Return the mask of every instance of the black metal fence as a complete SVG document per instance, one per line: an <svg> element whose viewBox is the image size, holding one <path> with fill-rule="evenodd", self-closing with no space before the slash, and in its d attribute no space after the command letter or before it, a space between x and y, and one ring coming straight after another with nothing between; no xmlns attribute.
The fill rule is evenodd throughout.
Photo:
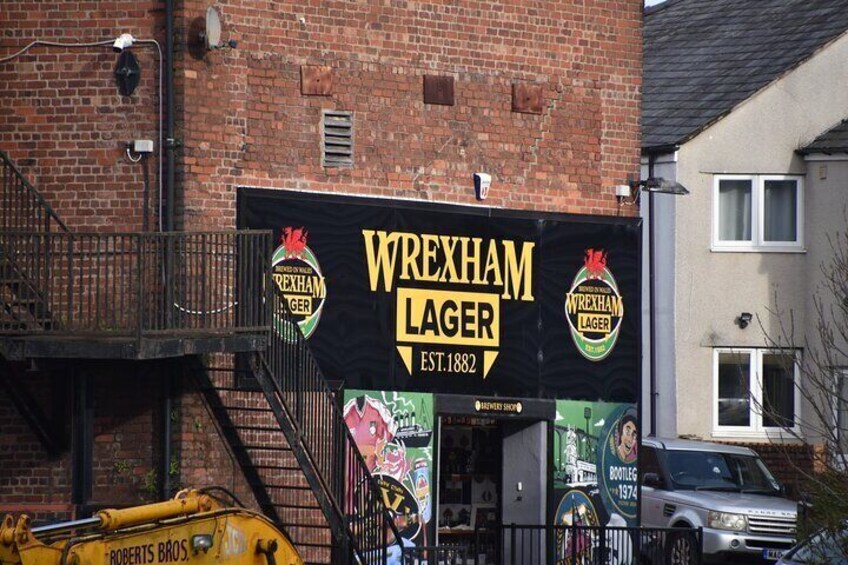
<svg viewBox="0 0 848 565"><path fill-rule="evenodd" d="M506 525L501 528L498 546L494 554L475 555L475 565L505 564L521 565L701 565L703 557L703 529L669 528L637 528L604 526Z"/></svg>
<svg viewBox="0 0 848 565"><path fill-rule="evenodd" d="M403 553L403 565L466 565L469 561L468 552L467 548L462 547L442 546L435 546L429 547L417 546L404 548Z"/></svg>
<svg viewBox="0 0 848 565"><path fill-rule="evenodd" d="M335 511L344 523L352 545L349 549L351 563L370 564L397 563L401 558L402 547L398 528L386 508L380 488L371 474L345 422L335 394L329 387L296 322L287 313L285 301L273 292L273 330L268 349L260 355L269 373L272 377L285 410L298 429L301 441L312 467L332 502Z"/></svg>
<svg viewBox="0 0 848 565"><path fill-rule="evenodd" d="M271 232L240 230L223 232L171 233L116 233L22 232L0 231L0 334L105 334L116 337L251 332L265 332L270 325L270 306L263 298L270 266Z"/></svg>

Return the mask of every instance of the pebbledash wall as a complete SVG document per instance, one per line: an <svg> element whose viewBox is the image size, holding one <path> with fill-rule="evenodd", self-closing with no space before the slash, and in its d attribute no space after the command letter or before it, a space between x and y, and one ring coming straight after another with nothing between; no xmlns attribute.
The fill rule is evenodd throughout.
<svg viewBox="0 0 848 565"><path fill-rule="evenodd" d="M187 47L210 2L176 2L175 75L177 136L177 226L187 230L235 228L237 187L245 186L468 204L474 203L472 173L491 173L492 187L485 205L521 210L632 217L635 209L618 205L612 188L638 172L642 1L634 0L505 2L465 1L448 5L406 2L263 2L249 0L214 2L221 16L224 41L236 40L238 47L205 52L199 59ZM160 79L158 53L150 43L133 46L142 69L141 83L132 97L119 96L114 76L117 57L109 45L85 47L42 46L0 66L0 144L73 231L128 231L141 229L144 188L142 167L125 159L125 143L133 139L153 139L157 150L148 160L151 226L156 227L160 185ZM134 378L123 365L108 364L89 369L98 376L95 409L94 502L129 504L155 497L150 481L160 455L156 426L158 389L155 366L138 367ZM164 2L117 0L97 2L10 1L0 11L0 59L37 40L67 43L110 42L122 32L164 43ZM66 442L57 454L46 453L6 397L0 394L0 512L26 508L44 517L70 515L70 422L59 419ZM224 483L249 501L244 481L189 379L178 379L181 392L176 408L174 485ZM341 169L321 166L321 112L326 109L353 112L354 164ZM454 105L423 104L424 75L454 78ZM329 66L333 84L325 97L302 94L302 67ZM513 84L541 88L540 114L512 111ZM35 396L46 397L53 386L44 376L26 383ZM57 381L67 378L60 363L51 371Z"/></svg>

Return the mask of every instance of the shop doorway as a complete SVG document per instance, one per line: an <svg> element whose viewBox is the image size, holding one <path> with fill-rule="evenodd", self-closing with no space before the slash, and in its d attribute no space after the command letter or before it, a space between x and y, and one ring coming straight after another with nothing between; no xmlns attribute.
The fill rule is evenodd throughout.
<svg viewBox="0 0 848 565"><path fill-rule="evenodd" d="M500 563L500 529L503 524L543 524L545 518L547 494L547 422L538 421L450 415L440 417L438 453L439 471L437 515L438 545L442 547L456 547L472 562L482 565Z"/></svg>
<svg viewBox="0 0 848 565"><path fill-rule="evenodd" d="M494 563L497 535L501 522L502 508L501 499L503 468L504 422L491 418L464 416L441 416L440 421L439 446L438 531L438 545L444 547L457 547L472 562L483 564Z"/></svg>

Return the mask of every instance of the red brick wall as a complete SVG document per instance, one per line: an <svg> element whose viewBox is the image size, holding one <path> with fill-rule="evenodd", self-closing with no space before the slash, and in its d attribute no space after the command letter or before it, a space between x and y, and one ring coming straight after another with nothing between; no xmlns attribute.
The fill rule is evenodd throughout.
<svg viewBox="0 0 848 565"><path fill-rule="evenodd" d="M226 488L236 495L243 504L256 511L259 509L239 466L220 433L201 394L197 389L193 379L187 378L183 383L183 390L178 402L179 423L176 427L174 441L175 452L179 454L180 466L179 485L184 488L198 488L210 486L220 486Z"/></svg>
<svg viewBox="0 0 848 565"><path fill-rule="evenodd" d="M68 519L72 514L71 497L71 461L67 451L56 457L51 457L43 448L36 436L11 401L4 389L0 388L0 517L10 512L17 514L25 510L36 520L51 520ZM28 389L36 396L46 412L50 413L51 400L48 395L52 382L44 375L26 374ZM0 370L12 374L13 367L0 362Z"/></svg>
<svg viewBox="0 0 848 565"><path fill-rule="evenodd" d="M125 506L141 504L158 500L160 479L161 435L161 387L158 367L165 368L164 364L150 363L125 363L119 368L99 367L90 371L94 414L94 436L91 504Z"/></svg>
<svg viewBox="0 0 848 565"><path fill-rule="evenodd" d="M634 213L632 206L619 211L611 188L638 170L638 103L641 57L641 0L593 0L586 2L496 2L473 0L449 4L316 2L218 2L226 39L238 39L238 49L212 52L198 62L184 49L190 22L204 14L209 2L192 0L178 3L177 110L183 149L178 154L186 227L232 227L235 207L234 189L237 184L330 191L467 203L473 201L472 174L480 170L494 176L489 205L517 208L605 214ZM16 60L0 64L0 147L7 151L68 223L75 230L133 230L141 225L142 174L140 166L126 161L123 143L141 137L158 142L158 64L154 48L135 46L143 70L142 84L132 97L119 96L112 73L118 56L108 47L38 47ZM122 32L163 39L163 3L155 0L84 3L68 1L50 2L8 1L0 13L0 58L36 39L65 42L110 41ZM320 164L318 123L322 107L355 112L356 165L348 169L324 169ZM335 88L329 98L300 95L300 65L319 64L333 67ZM423 105L422 78L425 73L455 77L455 106ZM511 112L511 87L514 82L537 83L544 89L544 111L539 115ZM151 200L156 200L158 161L151 157Z"/></svg>
<svg viewBox="0 0 848 565"><path fill-rule="evenodd" d="M118 56L110 46L81 47L38 46L12 61L0 63L0 150L6 151L72 230L123 231L141 229L143 181L141 165L130 163L124 153L125 142L134 139L153 139L158 150L158 55L153 47L140 45L133 48L142 69L141 84L131 97L122 97L117 90L114 72ZM0 12L0 58L7 57L35 39L72 44L112 40L126 31L139 38L162 38L162 4L158 0L85 2L62 0L53 2L31 1L4 2ZM158 158L150 158L151 192L155 191L158 180Z"/></svg>
<svg viewBox="0 0 848 565"><path fill-rule="evenodd" d="M179 57L177 77L183 111L179 134L184 143L181 176L184 185L185 225L192 229L233 225L236 186L244 185L339 192L465 203L474 202L472 173L482 171L493 175L488 203L494 206L600 214L619 214L612 187L638 171L638 123L641 53L641 0L570 2L497 2L468 0L456 3L247 2L219 1L225 39L239 40L238 49L210 52L200 61L184 53ZM355 166L344 169L324 169L320 162L319 120L322 108L354 111ZM300 67L305 64L332 66L334 91L329 97L301 96ZM421 86L425 74L454 76L456 100L455 106L424 105ZM545 111L540 115L511 112L511 87L515 81L542 85ZM182 27L205 12L208 3L192 0L181 3Z"/></svg>

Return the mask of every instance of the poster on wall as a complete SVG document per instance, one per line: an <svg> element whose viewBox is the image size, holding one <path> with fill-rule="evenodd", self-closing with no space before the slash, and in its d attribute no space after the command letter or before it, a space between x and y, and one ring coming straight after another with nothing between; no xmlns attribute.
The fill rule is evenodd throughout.
<svg viewBox="0 0 848 565"><path fill-rule="evenodd" d="M638 419L635 405L629 404L557 400L553 439L553 461L554 471L552 497L553 523L562 526L633 526L637 525L637 497ZM580 533L573 539L568 529L557 531L554 543L554 562L558 565L571 565L573 558L581 559L598 549L592 546L598 541ZM614 564L622 562L615 553L621 551L621 560L630 554L627 548L609 543L607 551L614 553L607 556L607 563Z"/></svg>
<svg viewBox="0 0 848 565"><path fill-rule="evenodd" d="M276 243L271 264L273 288L289 312L289 326L299 326L326 377L360 390L399 390L492 396L601 399L613 402L635 402L640 358L639 247L641 224L638 218L558 214L249 188L239 188L238 226L245 228L273 230ZM275 319L274 324L283 337L289 329Z"/></svg>
<svg viewBox="0 0 848 565"><path fill-rule="evenodd" d="M393 518L404 546L425 546L433 544L434 530L432 526L433 506L433 395L427 393L355 390L345 390L343 414L345 422L383 495L383 501Z"/></svg>

